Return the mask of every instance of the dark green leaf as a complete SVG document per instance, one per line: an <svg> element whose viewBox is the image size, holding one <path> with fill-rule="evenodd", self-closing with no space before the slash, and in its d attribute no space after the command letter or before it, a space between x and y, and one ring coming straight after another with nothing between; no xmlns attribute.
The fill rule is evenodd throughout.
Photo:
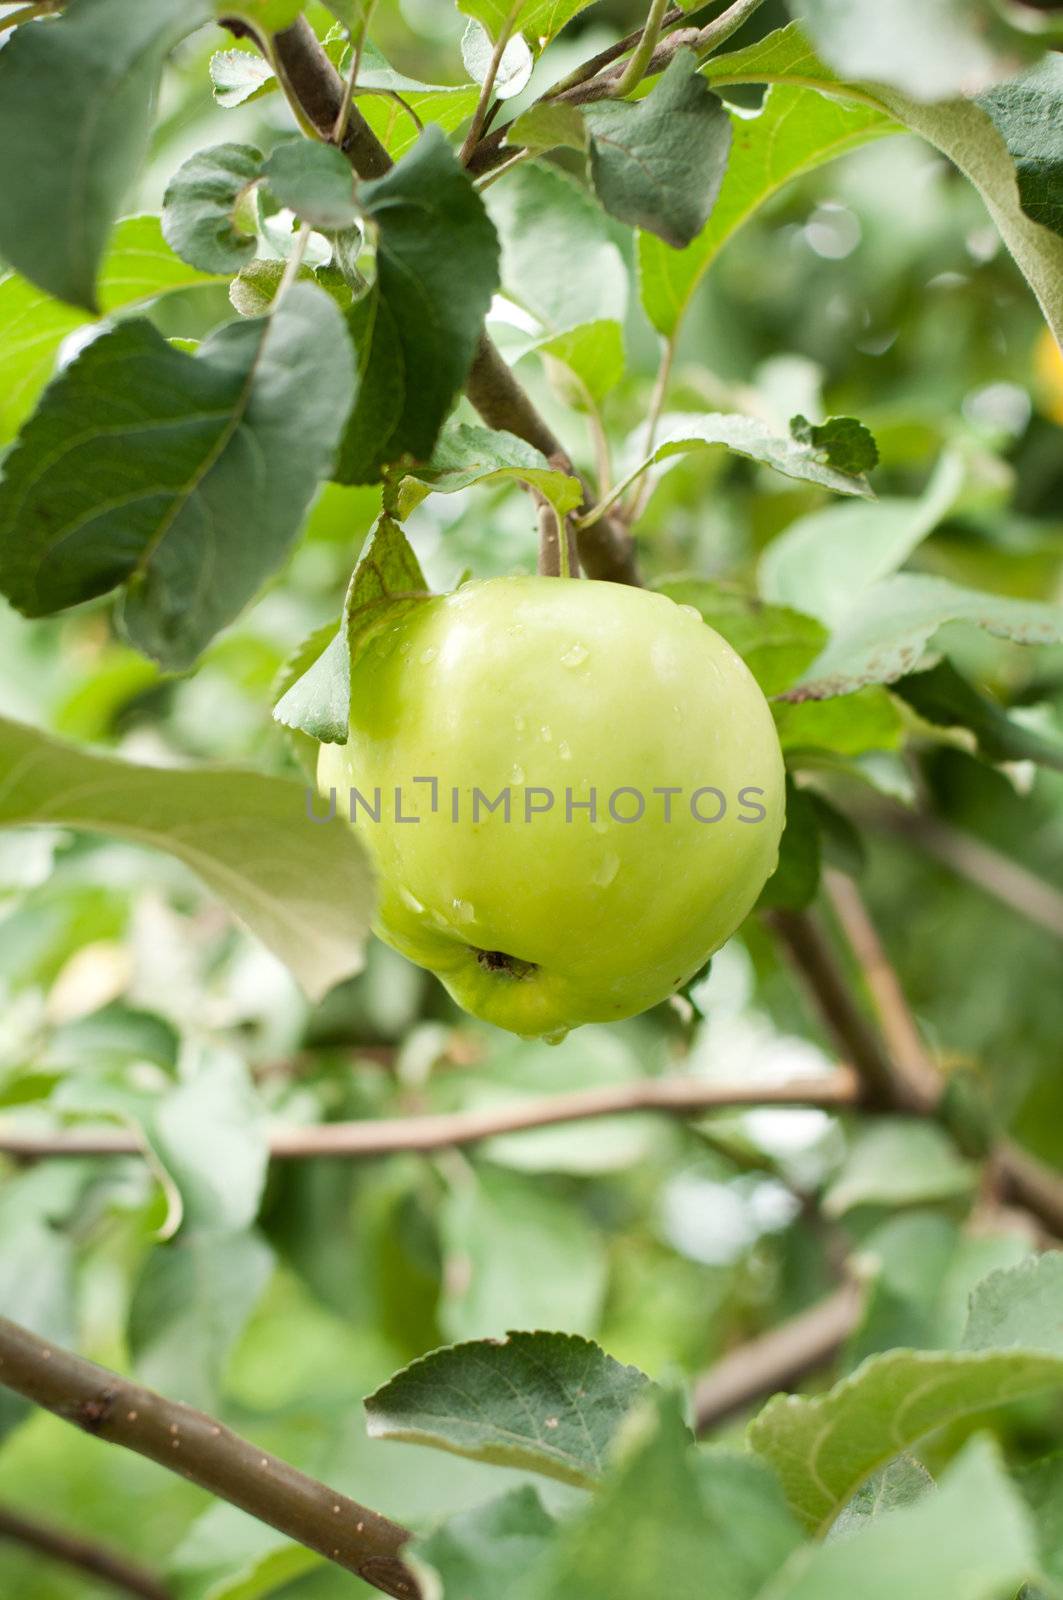
<svg viewBox="0 0 1063 1600"><path fill-rule="evenodd" d="M166 54L180 39L210 17L208 0L72 0L63 14L46 25L18 27L0 52L0 149L3 153L4 179L0 187L0 253L17 271L51 295L91 310L96 306L96 275L112 226L147 147L154 94Z"/></svg>
<svg viewBox="0 0 1063 1600"><path fill-rule="evenodd" d="M653 233L677 249L688 245L705 225L721 190L731 144L731 121L722 103L698 73L695 52L681 48L646 98L632 102L618 100L589 105L584 112L589 136L589 170L595 190L605 210L622 221Z"/></svg>
<svg viewBox="0 0 1063 1600"><path fill-rule="evenodd" d="M262 174L277 202L292 211L313 227L330 232L350 228L357 219L358 211L354 197L354 176L348 161L336 147L304 138L299 138L278 144L264 164Z"/></svg>
<svg viewBox="0 0 1063 1600"><path fill-rule="evenodd" d="M274 316L226 326L202 343L195 358L174 350L147 321L129 320L93 342L53 385L8 458L0 498L0 588L27 615L48 615L126 584L122 626L133 644L171 669L187 668L216 633L235 617L287 555L316 486L326 471L350 401L353 367L340 313L326 294L298 283ZM116 474L123 492L115 499Z"/></svg>
<svg viewBox="0 0 1063 1600"><path fill-rule="evenodd" d="M239 214L241 203L261 175L262 155L252 146L224 143L199 152L183 164L169 184L163 200L162 231L167 242L180 258L201 271L222 274L233 273L255 256L257 238L249 214L242 226Z"/></svg>
<svg viewBox="0 0 1063 1600"><path fill-rule="evenodd" d="M790 430L793 437L819 454L832 466L843 472L854 475L867 473L878 464L879 454L875 441L869 429L854 417L832 417L822 424L811 424L805 416L798 415L791 419Z"/></svg>
<svg viewBox="0 0 1063 1600"><path fill-rule="evenodd" d="M1016 164L1020 202L1028 217L1063 235L1063 55L1049 52L1037 66L1017 80L997 86L979 99L1001 133Z"/></svg>
<svg viewBox="0 0 1063 1600"><path fill-rule="evenodd" d="M274 718L285 726L323 742L345 744L349 736L351 681L351 666L366 642L381 625L394 620L404 608L422 603L429 595L427 581L399 523L383 515L376 524L348 587L340 629L303 674L287 688L274 708Z"/></svg>
<svg viewBox="0 0 1063 1600"><path fill-rule="evenodd" d="M591 1484L604 1472L606 1452L630 1409L652 1385L636 1368L622 1366L589 1340L568 1334L512 1332L504 1339L454 1345L426 1355L399 1373L365 1401L369 1431L373 1437L400 1439L507 1466L518 1466L575 1484Z"/></svg>
<svg viewBox="0 0 1063 1600"><path fill-rule="evenodd" d="M1007 714L996 702L973 687L946 658L927 671L904 677L895 684L893 692L901 697L925 720L943 727L964 727L974 732L981 753L991 761L1000 762L1030 760L1063 772L1063 744L1041 736Z"/></svg>
<svg viewBox="0 0 1063 1600"><path fill-rule="evenodd" d="M360 197L366 217L378 228L377 276L373 291L353 308L349 322L358 357L359 390L339 453L336 476L343 484L374 481L383 466L407 455L422 462L430 457L440 429L467 375L498 278L498 244L481 200L441 134L430 127L410 153L387 175L362 186Z"/></svg>
<svg viewBox="0 0 1063 1600"><path fill-rule="evenodd" d="M443 1586L443 1592L462 1596L464 1600L496 1600L500 1593L512 1592L516 1575L523 1577L542 1562L556 1532L556 1524L542 1504L536 1489L526 1484L468 1512L452 1517L427 1537L416 1542L405 1554L418 1566L427 1566Z"/></svg>
<svg viewBox="0 0 1063 1600"><path fill-rule="evenodd" d="M506 126L507 144L544 152L562 146L584 151L587 144L587 131L582 109L564 102L547 102L535 103Z"/></svg>
<svg viewBox="0 0 1063 1600"><path fill-rule="evenodd" d="M819 621L789 607L772 605L733 586L697 578L679 578L662 581L657 587L679 604L695 607L708 625L725 639L747 664L765 694L771 696L788 687L819 654L827 639L827 631Z"/></svg>
<svg viewBox="0 0 1063 1600"><path fill-rule="evenodd" d="M818 889L821 870L821 850L819 821L814 800L808 792L798 787L788 774L786 782L786 821L780 845L778 865L764 887L757 903L758 908L803 909L812 902Z"/></svg>

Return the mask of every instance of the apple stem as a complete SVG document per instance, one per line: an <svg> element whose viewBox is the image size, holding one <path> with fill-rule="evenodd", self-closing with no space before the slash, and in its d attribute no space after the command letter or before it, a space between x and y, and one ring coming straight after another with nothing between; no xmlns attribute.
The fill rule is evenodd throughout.
<svg viewBox="0 0 1063 1600"><path fill-rule="evenodd" d="M540 500L538 511L539 551L537 568L539 575L568 578L579 576L579 567L573 530L567 518L562 521L554 507L544 500Z"/></svg>

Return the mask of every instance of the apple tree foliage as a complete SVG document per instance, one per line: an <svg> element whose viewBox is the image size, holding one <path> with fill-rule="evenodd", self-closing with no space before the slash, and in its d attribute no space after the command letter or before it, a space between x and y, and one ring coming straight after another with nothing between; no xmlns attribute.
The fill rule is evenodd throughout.
<svg viewBox="0 0 1063 1600"><path fill-rule="evenodd" d="M410 1570L432 1600L851 1600L1043 1600L1063 1593L1063 1275L1047 1201L1033 1216L999 1178L1002 1148L1056 1183L1063 1157L1063 7L1024 0L770 0L648 9L632 0L234 0L7 0L0 14L0 1314L221 1418L316 1476L410 1526ZM605 568L630 536L643 582L696 611L738 650L770 701L789 774L781 863L753 916L686 996L627 1023L579 1030L556 1050L471 1023L428 977L370 938L373 880L355 833L308 817L305 774L349 726L352 656L382 619L464 579L535 570L537 526L557 518ZM334 1123L505 1108L569 1090L631 1092L676 1073L748 1088L830 1071L839 1044L787 962L780 926L825 929L863 1021L897 1019L892 979L836 919L846 879L869 906L943 1093L937 1110L734 1110L670 1120L644 1114L499 1133L469 1148L270 1162L270 1140ZM324 1599L371 1591L320 1554L137 1459L69 1429L0 1387L0 1502L83 1531L149 1565L178 1600ZM828 1303L845 1281L854 1309L809 1376L785 1362L727 1413L703 1415L697 1400L752 1340ZM2 1538L0 1592L29 1600L96 1600L97 1580ZM124 1155L77 1154L79 1137L119 1140Z"/></svg>

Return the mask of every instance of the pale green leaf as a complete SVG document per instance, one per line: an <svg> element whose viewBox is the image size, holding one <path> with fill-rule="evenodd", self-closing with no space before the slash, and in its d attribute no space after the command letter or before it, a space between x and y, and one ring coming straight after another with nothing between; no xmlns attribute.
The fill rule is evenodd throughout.
<svg viewBox="0 0 1063 1600"><path fill-rule="evenodd" d="M322 1565L324 1558L229 1504L216 1501L192 1523L178 1545L166 1558L165 1568L178 1600L260 1600L278 1591L302 1575Z"/></svg>
<svg viewBox="0 0 1063 1600"><path fill-rule="evenodd" d="M250 100L260 98L278 87L274 72L265 58L255 50L234 48L216 52L210 57L209 72L215 100L224 108L234 108Z"/></svg>
<svg viewBox="0 0 1063 1600"><path fill-rule="evenodd" d="M504 29L517 28L540 46L544 45L552 38L577 14L591 4L591 0L523 0L516 8L511 0L459 0L459 9L466 15L477 19L484 27L492 39L497 39Z"/></svg>
<svg viewBox="0 0 1063 1600"><path fill-rule="evenodd" d="M26 824L75 827L161 849L184 863L290 968L309 995L316 998L361 967L372 899L371 875L361 848L349 829L312 826L306 819L305 796L297 784L255 773L221 769L198 771L143 767L58 742L29 727L0 718L0 766L7 776L0 799L0 825Z"/></svg>
<svg viewBox="0 0 1063 1600"><path fill-rule="evenodd" d="M218 274L232 274L256 255L257 239L249 211L244 221L238 213L245 196L261 176L262 154L252 146L225 143L198 152L185 162L170 181L163 199L162 230L166 241L177 256L200 271Z"/></svg>
<svg viewBox="0 0 1063 1600"><path fill-rule="evenodd" d="M335 146L302 138L286 141L276 146L263 166L262 174L277 202L317 229L332 232L348 229L356 222L359 214L354 195L354 176L348 161Z"/></svg>
<svg viewBox="0 0 1063 1600"><path fill-rule="evenodd" d="M1058 1252L989 1275L974 1293L962 1351L936 1352L895 1349L871 1357L827 1393L811 1398L776 1395L752 1422L749 1433L751 1447L778 1471L790 1506L809 1529L827 1529L841 1509L874 1473L937 1429L976 1412L1063 1385L1063 1259Z"/></svg>
<svg viewBox="0 0 1063 1600"><path fill-rule="evenodd" d="M1063 607L965 589L937 577L901 573L869 587L854 600L846 616L819 657L785 697L796 701L824 699L851 693L869 683L890 683L914 670L933 635L948 622L967 622L985 629L992 634L1026 644L1051 644L1063 641Z"/></svg>
<svg viewBox="0 0 1063 1600"><path fill-rule="evenodd" d="M544 152L562 146L584 151L587 143L587 128L581 109L566 102L545 101L534 104L512 121L506 128L506 144Z"/></svg>
<svg viewBox="0 0 1063 1600"><path fill-rule="evenodd" d="M721 635L743 659L766 695L773 695L788 687L819 654L827 639L827 631L818 620L789 607L770 604L734 586L705 579L683 577L663 580L655 586L679 604L694 607L709 626Z"/></svg>
<svg viewBox="0 0 1063 1600"><path fill-rule="evenodd" d="M881 1118L858 1132L841 1168L828 1187L823 1202L826 1213L837 1218L859 1205L900 1206L948 1200L968 1194L975 1178L971 1164L961 1159L946 1132L930 1122L899 1118Z"/></svg>
<svg viewBox="0 0 1063 1600"><path fill-rule="evenodd" d="M685 415L673 414L663 419L661 436L653 450L628 476L633 479L656 464L676 456L707 448L722 447L769 467L788 477L815 484L840 494L869 497L872 492L863 476L844 473L820 461L818 452L791 437L781 437L759 419L738 414L707 413Z"/></svg>
<svg viewBox="0 0 1063 1600"><path fill-rule="evenodd" d="M496 99L503 101L521 93L529 81L534 63L532 53L523 35L517 32L508 39L498 63L493 81L493 92ZM480 22L471 17L462 39L461 48L463 64L470 77L480 85L485 81L493 59L494 47L490 37Z"/></svg>
<svg viewBox="0 0 1063 1600"><path fill-rule="evenodd" d="M0 442L12 436L32 409L42 388L52 375L61 344L68 335L91 320L88 314L51 297L17 274L0 278ZM176 290L214 283L215 279L188 266L169 249L162 235L158 217L139 215L123 219L114 230L100 269L96 298L103 314L148 301Z"/></svg>
<svg viewBox="0 0 1063 1600"><path fill-rule="evenodd" d="M1010 1600L1022 1583L1037 1572L1038 1560L1031 1518L1005 1472L995 1445L986 1438L974 1439L943 1474L940 1489L915 1503L874 1520L851 1537L803 1549L765 1590L763 1600L868 1600L980 1600Z"/></svg>
<svg viewBox="0 0 1063 1600"><path fill-rule="evenodd" d="M854 603L869 586L895 572L954 506L963 488L966 476L960 456L948 453L942 457L922 496L917 499L887 498L865 506L832 506L798 519L767 547L759 565L759 586L766 599L798 608L831 624L845 621Z"/></svg>

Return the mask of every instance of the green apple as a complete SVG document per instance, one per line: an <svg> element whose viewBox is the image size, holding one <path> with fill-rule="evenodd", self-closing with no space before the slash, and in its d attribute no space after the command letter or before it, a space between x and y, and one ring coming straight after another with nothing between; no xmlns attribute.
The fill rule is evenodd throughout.
<svg viewBox="0 0 1063 1600"><path fill-rule="evenodd" d="M660 1002L688 982L745 918L776 863L784 816L784 768L769 706L741 658L692 611L659 594L606 582L518 576L472 582L406 611L370 640L354 662L349 743L322 746L318 785L365 841L378 875L377 932L389 945L435 973L465 1010L520 1035L558 1037L577 1024L625 1018Z"/></svg>

